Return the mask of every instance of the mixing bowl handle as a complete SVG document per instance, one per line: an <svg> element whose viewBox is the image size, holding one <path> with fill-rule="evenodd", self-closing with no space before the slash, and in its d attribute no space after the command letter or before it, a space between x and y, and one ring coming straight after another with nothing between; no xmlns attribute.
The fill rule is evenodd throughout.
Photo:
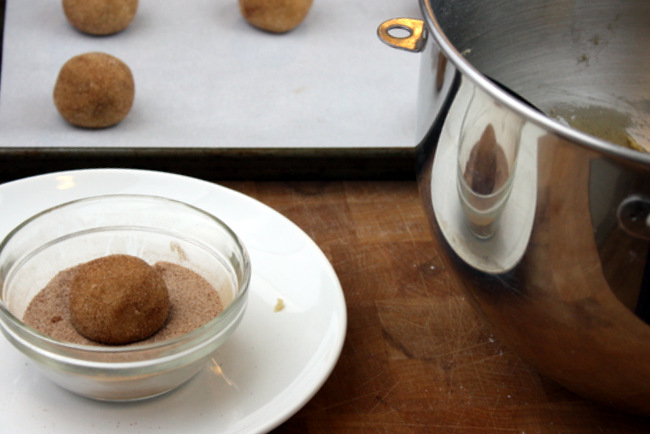
<svg viewBox="0 0 650 434"><path fill-rule="evenodd" d="M379 25L377 32L378 37L389 46L400 49L413 52L419 52L423 50L426 40L426 34L423 21L418 19L406 18L395 18L386 21ZM393 31L397 29L408 32L403 36L398 36Z"/></svg>

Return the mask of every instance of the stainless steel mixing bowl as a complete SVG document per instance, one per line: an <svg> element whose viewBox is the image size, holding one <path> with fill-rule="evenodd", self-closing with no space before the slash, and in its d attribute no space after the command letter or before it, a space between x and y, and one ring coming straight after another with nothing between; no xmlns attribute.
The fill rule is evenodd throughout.
<svg viewBox="0 0 650 434"><path fill-rule="evenodd" d="M484 0L419 0L424 20L396 19L383 23L378 30L381 39L395 47L421 52L418 141L420 187L435 232L446 249L449 262L460 278L474 306L492 325L500 338L550 377L583 396L639 413L650 414L650 222L650 155L644 151L650 147L650 2L635 0L552 0L506 1ZM396 29L406 30L406 35L396 35Z"/></svg>

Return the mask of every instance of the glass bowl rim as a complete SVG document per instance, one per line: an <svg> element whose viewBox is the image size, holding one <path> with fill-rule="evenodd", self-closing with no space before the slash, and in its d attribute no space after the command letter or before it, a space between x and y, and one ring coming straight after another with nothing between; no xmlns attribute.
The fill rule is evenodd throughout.
<svg viewBox="0 0 650 434"><path fill-rule="evenodd" d="M73 351L99 355L126 354L171 348L175 350L184 348L213 328L217 328L224 321L234 315L234 319L240 317L231 312L244 307L242 299L247 296L252 275L250 258L246 247L233 229L218 217L197 206L175 199L156 195L136 193L119 193L88 196L64 202L37 212L20 223L5 236L0 243L0 254L4 251L10 240L23 228L34 221L41 218L54 211L81 203L117 199L144 199L159 202L167 202L190 210L206 217L222 228L240 250L243 261L243 272L241 281L238 286L239 290L229 305L214 318L203 325L189 332L174 338L166 339L159 342L144 344L135 343L124 345L92 345L71 343L53 338L27 325L10 311L2 296L2 282L0 282L0 325L5 328L4 321L9 321L16 327L28 335L31 343L41 342L58 351ZM116 365L124 362L111 362Z"/></svg>

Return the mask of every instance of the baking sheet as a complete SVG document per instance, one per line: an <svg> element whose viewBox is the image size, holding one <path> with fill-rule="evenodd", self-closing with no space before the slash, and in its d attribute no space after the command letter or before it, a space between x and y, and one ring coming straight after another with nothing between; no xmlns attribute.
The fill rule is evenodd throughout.
<svg viewBox="0 0 650 434"><path fill-rule="evenodd" d="M281 35L266 33L249 26L241 17L236 0L141 0L136 18L124 32L106 37L87 36L73 29L63 15L60 0L6 0L0 103L0 147L121 147L292 148L398 148L415 146L415 130L419 55L389 48L376 37L376 28L383 20L403 16L420 17L417 0L316 0L306 20L294 31ZM71 57L88 51L103 51L117 56L131 67L136 83L136 98L130 115L116 127L100 130L86 130L69 126L57 113L52 100L52 90L60 67Z"/></svg>

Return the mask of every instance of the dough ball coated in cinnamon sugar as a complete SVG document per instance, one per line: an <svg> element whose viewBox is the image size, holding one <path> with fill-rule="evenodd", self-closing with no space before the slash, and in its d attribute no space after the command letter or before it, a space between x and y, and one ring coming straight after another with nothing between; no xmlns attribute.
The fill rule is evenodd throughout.
<svg viewBox="0 0 650 434"><path fill-rule="evenodd" d="M135 86L133 76L129 67L121 60L108 54L99 52L92 52L76 56L67 61L62 67L57 78L53 93L53 97L56 108L63 118L73 125L86 128L104 128L117 124L127 116L131 109L135 95Z"/></svg>
<svg viewBox="0 0 650 434"><path fill-rule="evenodd" d="M102 257L80 265L71 281L68 298L70 317L73 326L82 336L99 343L116 345L132 343L151 336L163 326L167 318L170 307L169 294L162 277L154 268L141 259L133 256L120 254Z"/></svg>
<svg viewBox="0 0 650 434"><path fill-rule="evenodd" d="M275 33L284 33L294 29L305 19L313 3L313 0L239 0L240 12L247 22L256 27L263 30Z"/></svg>
<svg viewBox="0 0 650 434"><path fill-rule="evenodd" d="M120 32L126 28L132 21L136 14L138 6L138 0L63 0L62 3L64 13L69 22L78 30L85 33L93 35L108 35Z"/></svg>

